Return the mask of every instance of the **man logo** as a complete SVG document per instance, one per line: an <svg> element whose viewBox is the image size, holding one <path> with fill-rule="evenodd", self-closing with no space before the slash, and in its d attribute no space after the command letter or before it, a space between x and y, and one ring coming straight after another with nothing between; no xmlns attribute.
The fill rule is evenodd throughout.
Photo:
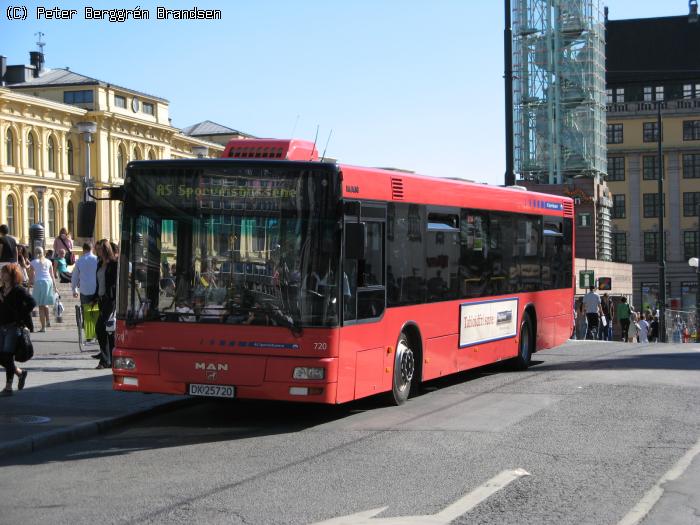
<svg viewBox="0 0 700 525"><path fill-rule="evenodd" d="M217 371L228 371L228 364L222 363L217 363L195 362L195 370L212 371L216 372Z"/></svg>

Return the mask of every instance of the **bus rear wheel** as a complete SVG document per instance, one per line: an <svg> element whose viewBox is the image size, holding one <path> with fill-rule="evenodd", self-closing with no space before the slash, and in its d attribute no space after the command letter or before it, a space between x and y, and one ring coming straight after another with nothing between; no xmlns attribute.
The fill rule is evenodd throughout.
<svg viewBox="0 0 700 525"><path fill-rule="evenodd" d="M528 368L531 361L532 351L534 347L534 334L532 322L529 315L525 313L520 329L520 334L518 351L518 355L513 361L513 368L517 370L524 370Z"/></svg>
<svg viewBox="0 0 700 525"><path fill-rule="evenodd" d="M402 333L398 341L396 348L392 388L393 401L397 405L401 405L406 402L410 394L416 370L415 354L406 335Z"/></svg>

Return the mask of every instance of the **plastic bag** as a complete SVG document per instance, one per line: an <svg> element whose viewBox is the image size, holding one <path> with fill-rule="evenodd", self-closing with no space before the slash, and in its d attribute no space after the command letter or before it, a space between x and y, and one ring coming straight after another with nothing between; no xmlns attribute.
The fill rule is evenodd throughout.
<svg viewBox="0 0 700 525"><path fill-rule="evenodd" d="M60 299L60 295L57 293L55 294L54 303L54 314L57 321L61 319L64 312L64 307Z"/></svg>

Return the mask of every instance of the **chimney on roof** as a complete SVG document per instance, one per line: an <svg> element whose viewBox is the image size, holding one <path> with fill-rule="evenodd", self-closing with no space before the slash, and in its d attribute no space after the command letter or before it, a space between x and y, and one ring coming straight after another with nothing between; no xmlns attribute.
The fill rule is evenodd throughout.
<svg viewBox="0 0 700 525"><path fill-rule="evenodd" d="M30 51L30 63L34 68L33 75L35 78L39 77L40 73L43 72L44 58L44 53L37 51Z"/></svg>
<svg viewBox="0 0 700 525"><path fill-rule="evenodd" d="M0 55L0 86L5 86L5 78L7 70L7 60L5 56Z"/></svg>
<svg viewBox="0 0 700 525"><path fill-rule="evenodd" d="M697 0L689 0L689 15L688 22L691 23L697 23L698 21L698 4Z"/></svg>

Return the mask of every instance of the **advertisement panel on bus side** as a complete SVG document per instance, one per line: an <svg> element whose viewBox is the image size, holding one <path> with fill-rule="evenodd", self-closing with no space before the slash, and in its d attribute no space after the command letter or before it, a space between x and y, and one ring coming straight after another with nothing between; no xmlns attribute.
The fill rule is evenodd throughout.
<svg viewBox="0 0 700 525"><path fill-rule="evenodd" d="M513 337L517 335L518 301L517 297L512 299L475 302L460 305L460 348L486 342Z"/></svg>

